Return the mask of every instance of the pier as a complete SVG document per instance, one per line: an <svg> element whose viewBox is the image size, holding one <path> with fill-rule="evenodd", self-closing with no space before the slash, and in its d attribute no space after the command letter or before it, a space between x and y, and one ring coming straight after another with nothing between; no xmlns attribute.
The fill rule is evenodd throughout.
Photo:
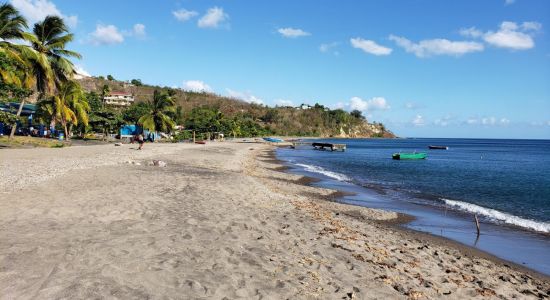
<svg viewBox="0 0 550 300"><path fill-rule="evenodd" d="M291 146L294 150L297 146L306 145L311 145L316 150L323 150L338 151L342 151L342 152L346 150L346 144L325 143L316 142L312 143L302 142L293 142Z"/></svg>

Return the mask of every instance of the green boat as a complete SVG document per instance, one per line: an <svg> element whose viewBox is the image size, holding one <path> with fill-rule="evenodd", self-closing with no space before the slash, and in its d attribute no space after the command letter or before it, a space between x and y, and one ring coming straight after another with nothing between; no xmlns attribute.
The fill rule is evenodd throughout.
<svg viewBox="0 0 550 300"><path fill-rule="evenodd" d="M393 159L400 160L409 160L420 159L424 159L427 157L427 153L423 152L415 152L413 153L394 153L392 156Z"/></svg>

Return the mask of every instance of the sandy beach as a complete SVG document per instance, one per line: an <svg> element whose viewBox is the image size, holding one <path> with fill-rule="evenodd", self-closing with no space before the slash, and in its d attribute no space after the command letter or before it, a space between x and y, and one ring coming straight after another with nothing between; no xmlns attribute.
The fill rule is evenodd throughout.
<svg viewBox="0 0 550 300"><path fill-rule="evenodd" d="M398 228L396 224L403 219L395 213L341 204L332 201L336 191L303 185L309 180L300 176L286 173L273 156L271 145L223 142L204 145L182 144L146 144L143 151L135 151L136 145L115 145L82 146L57 149L0 149L0 299L7 299L150 299L395 299L530 298L537 299L550 297L550 278L451 242ZM166 162L166 168L152 165L153 159Z"/></svg>

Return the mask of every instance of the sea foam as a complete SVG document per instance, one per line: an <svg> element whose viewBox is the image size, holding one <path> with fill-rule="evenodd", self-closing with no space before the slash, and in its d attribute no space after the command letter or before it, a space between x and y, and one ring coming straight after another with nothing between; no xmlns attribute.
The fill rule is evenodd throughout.
<svg viewBox="0 0 550 300"><path fill-rule="evenodd" d="M483 216L492 221L499 223L504 223L521 227L540 232L550 233L550 223L546 222L540 222L528 219L523 218L505 213L494 209L487 208L473 204L455 200L446 199L442 198L445 203L450 206L458 209L464 211L477 214Z"/></svg>
<svg viewBox="0 0 550 300"><path fill-rule="evenodd" d="M307 171L309 172L321 174L331 178L340 181L351 181L351 179L347 176L343 174L330 171L318 166L303 164L295 164L298 166L302 167Z"/></svg>

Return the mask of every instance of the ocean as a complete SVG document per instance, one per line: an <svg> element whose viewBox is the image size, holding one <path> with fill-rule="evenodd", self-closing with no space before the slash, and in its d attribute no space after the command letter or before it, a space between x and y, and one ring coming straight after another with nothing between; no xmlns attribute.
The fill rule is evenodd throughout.
<svg viewBox="0 0 550 300"><path fill-rule="evenodd" d="M292 149L280 148L276 155L291 167L293 172L315 177L322 180L318 185L354 192L358 195L342 198L342 202L403 212L415 216L416 220L407 225L411 228L444 236L481 249L501 257L550 275L550 140L464 139L438 139L416 138L412 139L323 139L318 141L348 144L346 152L314 151L311 146L302 146ZM390 158L394 152L428 152L427 160L398 161ZM475 213L482 223L481 235L478 239L472 220ZM428 145L439 145L448 146L449 150L428 150ZM515 245L520 239L522 243L521 248Z"/></svg>

